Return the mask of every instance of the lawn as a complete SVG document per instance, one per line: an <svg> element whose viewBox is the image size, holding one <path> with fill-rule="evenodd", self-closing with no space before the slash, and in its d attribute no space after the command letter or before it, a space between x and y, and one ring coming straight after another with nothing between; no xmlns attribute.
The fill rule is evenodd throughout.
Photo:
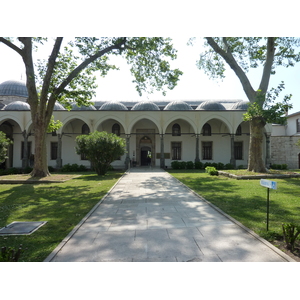
<svg viewBox="0 0 300 300"><path fill-rule="evenodd" d="M271 179L277 182L277 190L270 190L269 232L266 229L266 224L267 188L260 186L260 180L236 180L221 176L211 176L203 171L191 170L169 170L170 174L172 175L210 202L261 236L271 241L275 237L282 236L282 223L294 222L300 225L300 178Z"/></svg>
<svg viewBox="0 0 300 300"><path fill-rule="evenodd" d="M62 183L14 184L0 184L0 229L14 221L48 221L45 225L30 235L0 236L0 248L5 247L12 247L17 249L21 243L25 251L21 256L20 261L24 261L39 262L44 260L67 235L81 220L101 199L110 189L123 174L119 172L110 172L104 176L99 176L89 173L82 173L82 175Z"/></svg>

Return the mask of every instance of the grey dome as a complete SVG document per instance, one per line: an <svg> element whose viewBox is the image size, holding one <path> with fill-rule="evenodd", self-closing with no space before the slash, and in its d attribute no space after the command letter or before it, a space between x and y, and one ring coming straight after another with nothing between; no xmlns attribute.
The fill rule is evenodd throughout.
<svg viewBox="0 0 300 300"><path fill-rule="evenodd" d="M165 110L193 110L193 109L190 105L183 101L172 101L174 102L170 102L164 109Z"/></svg>
<svg viewBox="0 0 300 300"><path fill-rule="evenodd" d="M5 106L4 110L9 111L17 111L30 110L30 107L28 103L27 102L19 101L15 101L10 103L6 106Z"/></svg>
<svg viewBox="0 0 300 300"><path fill-rule="evenodd" d="M21 81L12 80L8 80L0 84L0 96L18 96L28 98L28 93L27 88L25 82Z"/></svg>
<svg viewBox="0 0 300 300"><path fill-rule="evenodd" d="M247 110L249 106L250 102L248 101L240 101L232 105L231 109L234 110Z"/></svg>
<svg viewBox="0 0 300 300"><path fill-rule="evenodd" d="M196 109L197 110L226 110L226 108L220 103L216 101L208 100L210 101L205 101L200 104Z"/></svg>
<svg viewBox="0 0 300 300"><path fill-rule="evenodd" d="M150 101L140 101L133 106L131 110L140 111L155 111L160 110L158 106L154 103Z"/></svg>
<svg viewBox="0 0 300 300"><path fill-rule="evenodd" d="M109 101L111 102L107 102L102 105L99 109L100 110L128 110L126 106L123 104L119 102Z"/></svg>
<svg viewBox="0 0 300 300"><path fill-rule="evenodd" d="M78 106L77 103L71 103L72 108L70 109L74 111L75 110L87 111L90 110L96 110L96 109L93 105L87 106Z"/></svg>
<svg viewBox="0 0 300 300"><path fill-rule="evenodd" d="M56 102L54 106L54 107L55 112L57 110L66 110L60 103Z"/></svg>

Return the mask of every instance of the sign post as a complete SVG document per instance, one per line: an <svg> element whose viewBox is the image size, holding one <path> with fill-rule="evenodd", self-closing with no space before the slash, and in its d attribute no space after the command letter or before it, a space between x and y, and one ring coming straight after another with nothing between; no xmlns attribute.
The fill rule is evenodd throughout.
<svg viewBox="0 0 300 300"><path fill-rule="evenodd" d="M261 186L266 187L267 189L267 232L269 228L269 190L272 189L277 189L277 182L269 180L261 179L260 182Z"/></svg>

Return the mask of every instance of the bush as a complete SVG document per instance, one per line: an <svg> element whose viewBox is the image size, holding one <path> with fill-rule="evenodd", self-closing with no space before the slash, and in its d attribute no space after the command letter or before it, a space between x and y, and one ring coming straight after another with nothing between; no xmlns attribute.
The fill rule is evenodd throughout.
<svg viewBox="0 0 300 300"><path fill-rule="evenodd" d="M188 161L186 164L186 168L189 169L194 169L194 162L192 161Z"/></svg>
<svg viewBox="0 0 300 300"><path fill-rule="evenodd" d="M211 166L207 166L205 169L208 174L213 176L214 175L218 175L218 172L215 167Z"/></svg>
<svg viewBox="0 0 300 300"><path fill-rule="evenodd" d="M297 238L300 233L300 226L298 226L293 223L288 223L286 224L282 224L283 234L286 245L288 250L294 251L295 247L295 243Z"/></svg>
<svg viewBox="0 0 300 300"><path fill-rule="evenodd" d="M232 164L228 163L229 164L225 164L224 169L226 170L230 170L234 169L234 166Z"/></svg>
<svg viewBox="0 0 300 300"><path fill-rule="evenodd" d="M171 164L172 169L180 169L180 165L179 161L172 161Z"/></svg>
<svg viewBox="0 0 300 300"><path fill-rule="evenodd" d="M60 171L63 172L80 172L87 171L87 169L84 165L72 164L72 165L68 163L69 164L64 165L61 169Z"/></svg>
<svg viewBox="0 0 300 300"><path fill-rule="evenodd" d="M197 162L195 162L194 167L195 165L195 169L204 169L203 163L199 161Z"/></svg>
<svg viewBox="0 0 300 300"><path fill-rule="evenodd" d="M225 166L223 163L219 162L217 165L217 170L224 170Z"/></svg>
<svg viewBox="0 0 300 300"><path fill-rule="evenodd" d="M186 169L186 167L187 163L185 161L181 161L180 163L179 161L179 169L184 169L182 170Z"/></svg>

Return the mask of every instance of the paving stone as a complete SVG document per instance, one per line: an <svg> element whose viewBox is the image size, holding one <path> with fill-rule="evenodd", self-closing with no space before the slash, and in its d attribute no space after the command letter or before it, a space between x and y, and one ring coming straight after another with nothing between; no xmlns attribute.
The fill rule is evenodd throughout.
<svg viewBox="0 0 300 300"><path fill-rule="evenodd" d="M103 201L78 229L66 243L54 250L49 260L56 261L111 262L214 262L247 261L286 261L284 254L279 254L212 207L200 197L197 196L162 169L140 168L132 168L118 183L110 192Z"/></svg>

